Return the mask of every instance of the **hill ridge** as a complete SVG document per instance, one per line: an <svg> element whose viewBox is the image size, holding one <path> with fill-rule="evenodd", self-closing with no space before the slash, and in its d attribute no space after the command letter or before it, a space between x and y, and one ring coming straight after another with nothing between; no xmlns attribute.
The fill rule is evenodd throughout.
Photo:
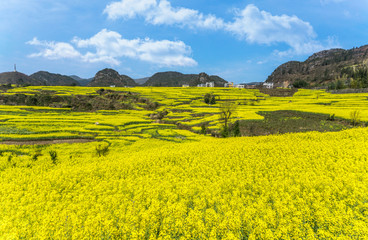
<svg viewBox="0 0 368 240"><path fill-rule="evenodd" d="M266 80L266 82L272 82L277 87L287 87L297 81L304 81L308 83L312 86L317 86L326 85L342 77L344 73L344 69L354 66L367 66L368 58L368 45L365 45L358 48L346 49L336 48L320 51L313 54L304 61L303 62L297 61L289 61L278 66Z"/></svg>

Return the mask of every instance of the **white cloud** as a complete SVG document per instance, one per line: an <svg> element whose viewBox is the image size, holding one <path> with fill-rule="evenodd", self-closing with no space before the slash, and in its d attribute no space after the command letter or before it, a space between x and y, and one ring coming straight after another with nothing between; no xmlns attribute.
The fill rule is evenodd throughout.
<svg viewBox="0 0 368 240"><path fill-rule="evenodd" d="M330 47L315 40L317 36L313 28L310 23L302 20L296 16L282 15L278 16L259 9L251 3L242 10L237 10L234 20L226 23L224 20L213 15L205 15L196 10L187 8L180 7L174 8L168 0L121 0L110 4L103 11L110 19L144 17L145 21L154 25L176 25L184 27L203 29L222 30L228 32L249 43L264 44L268 45L275 44L284 43L292 48L286 52L299 55L312 53L315 51ZM330 1L338 2L345 0L320 0L325 2Z"/></svg>
<svg viewBox="0 0 368 240"><path fill-rule="evenodd" d="M147 39L124 39L119 33L104 29L89 39L82 39L75 37L70 43L60 42L57 43L53 42L40 41L36 38L26 43L30 45L39 46L43 48L40 52L29 55L29 57L43 57L49 59L55 59L70 58L92 63L98 62L102 62L114 65L119 65L122 58L126 58L135 59L159 65L160 66L193 66L197 65L197 62L189 56L191 53L191 48L181 41L173 41L165 40L157 41L146 38ZM94 49L94 52L88 51L82 55L81 51L83 48ZM72 44L79 48L78 52Z"/></svg>
<svg viewBox="0 0 368 240"><path fill-rule="evenodd" d="M295 55L303 55L318 52L326 49L339 48L341 47L336 38L334 37L329 37L327 40L322 43L321 42L312 40L308 42L293 45L293 48L286 51L274 51L274 54L279 56L282 57L287 57Z"/></svg>
<svg viewBox="0 0 368 240"><path fill-rule="evenodd" d="M189 57L187 57L191 52L190 47L186 46L184 42L180 41L173 42L167 40L159 41L155 41L148 39L144 39L146 40L142 41L138 49L137 48L139 60L150 62L155 62L159 60L158 64L165 66L193 66L198 65L196 61Z"/></svg>
<svg viewBox="0 0 368 240"><path fill-rule="evenodd" d="M254 5L250 4L246 8L239 12L238 12L234 22L226 24L226 30L236 35L241 38L253 43L268 44L280 42L285 42L291 45L295 42L301 42L316 36L312 26L307 22L302 21L298 17L294 16L280 15L282 16L274 16L267 12L261 11Z"/></svg>
<svg viewBox="0 0 368 240"><path fill-rule="evenodd" d="M55 60L65 58L77 58L81 57L81 55L71 44L62 42L54 42L40 41L36 38L33 38L33 40L27 42L27 44L40 47L43 48L39 53L35 53L30 55L30 57L43 57L51 60Z"/></svg>
<svg viewBox="0 0 368 240"><path fill-rule="evenodd" d="M158 2L155 0L122 0L118 2L114 2L106 6L104 13L107 14L109 19L128 18L133 18L137 16L144 17L146 22L156 25L176 25L185 26L191 28L196 28L219 29L223 28L224 24L223 20L212 15L205 15L196 10L181 7L177 8L172 7L171 3L166 0L161 0Z"/></svg>
<svg viewBox="0 0 368 240"><path fill-rule="evenodd" d="M157 4L156 0L125 0L123 1L110 3L110 4L105 7L104 13L108 14L109 19L126 18L132 18L138 15L142 14L146 12L153 7L155 7Z"/></svg>
<svg viewBox="0 0 368 240"><path fill-rule="evenodd" d="M228 23L226 29L228 31L240 38L252 43L264 44L268 45L280 43L285 43L292 48L283 52L276 51L280 56L287 55L301 55L308 54L328 48L338 46L335 42L330 42L326 45L324 45L315 39L317 36L309 22L304 21L295 16L282 15L280 16L275 16L265 11L259 10L255 5L251 4L244 9L238 12L234 22Z"/></svg>

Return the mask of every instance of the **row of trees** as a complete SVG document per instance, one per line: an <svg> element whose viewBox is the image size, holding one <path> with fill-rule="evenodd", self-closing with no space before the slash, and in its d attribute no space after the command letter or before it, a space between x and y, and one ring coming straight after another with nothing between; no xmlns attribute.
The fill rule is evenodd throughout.
<svg viewBox="0 0 368 240"><path fill-rule="evenodd" d="M368 88L368 68L365 64L361 66L353 66L344 68L341 72L341 76L333 82L332 82L328 85L328 89L331 90L337 90L347 88L352 88L356 89L363 88Z"/></svg>

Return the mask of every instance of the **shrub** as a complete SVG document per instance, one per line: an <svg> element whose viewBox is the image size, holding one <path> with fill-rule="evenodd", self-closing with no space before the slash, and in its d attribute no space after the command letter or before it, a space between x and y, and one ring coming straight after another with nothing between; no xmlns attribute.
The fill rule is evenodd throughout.
<svg viewBox="0 0 368 240"><path fill-rule="evenodd" d="M335 121L335 114L331 114L333 115L328 115L330 116L326 119L329 121Z"/></svg>
<svg viewBox="0 0 368 240"><path fill-rule="evenodd" d="M360 122L361 117L360 116L360 112L359 110L355 110L351 112L350 111L351 123L353 126L357 126Z"/></svg>
<svg viewBox="0 0 368 240"><path fill-rule="evenodd" d="M207 104L216 104L216 99L215 95L214 95L211 93L206 93L204 97L204 102Z"/></svg>
<svg viewBox="0 0 368 240"><path fill-rule="evenodd" d="M98 144L95 149L96 153L96 154L98 157L105 156L106 156L109 151L109 145L107 144L108 145L104 144Z"/></svg>
<svg viewBox="0 0 368 240"><path fill-rule="evenodd" d="M309 86L308 82L307 82L304 80L297 80L293 83L293 87L296 88L305 88Z"/></svg>
<svg viewBox="0 0 368 240"><path fill-rule="evenodd" d="M50 150L49 153L51 159L53 164L56 164L57 158L57 152L53 150Z"/></svg>
<svg viewBox="0 0 368 240"><path fill-rule="evenodd" d="M200 134L206 135L207 133L207 128L206 124L202 124L201 127Z"/></svg>
<svg viewBox="0 0 368 240"><path fill-rule="evenodd" d="M234 137L238 137L241 136L239 121L240 120L238 120L233 123L235 124L232 124L231 130L232 134Z"/></svg>
<svg viewBox="0 0 368 240"><path fill-rule="evenodd" d="M35 161L37 160L39 156L42 156L41 150L37 149L39 150L35 150L37 151L32 155L32 160Z"/></svg>
<svg viewBox="0 0 368 240"><path fill-rule="evenodd" d="M169 113L166 109L162 111L159 111L155 113L150 114L150 118L154 120L162 120L165 116L169 114Z"/></svg>

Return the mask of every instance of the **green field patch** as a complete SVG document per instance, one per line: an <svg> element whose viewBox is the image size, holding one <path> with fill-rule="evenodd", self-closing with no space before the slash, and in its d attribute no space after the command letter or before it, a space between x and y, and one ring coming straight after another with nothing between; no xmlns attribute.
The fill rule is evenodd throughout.
<svg viewBox="0 0 368 240"><path fill-rule="evenodd" d="M6 134L33 134L33 132L26 129L21 129L11 125L0 125L0 136Z"/></svg>
<svg viewBox="0 0 368 240"><path fill-rule="evenodd" d="M259 112L257 113L265 118L262 120L244 120L240 121L240 130L242 136L253 136L277 134L281 134L294 132L298 132L317 131L321 132L330 131L340 131L348 128L352 128L349 120L344 119L340 118L336 118L326 114L322 114L305 112L284 110L279 111Z"/></svg>

